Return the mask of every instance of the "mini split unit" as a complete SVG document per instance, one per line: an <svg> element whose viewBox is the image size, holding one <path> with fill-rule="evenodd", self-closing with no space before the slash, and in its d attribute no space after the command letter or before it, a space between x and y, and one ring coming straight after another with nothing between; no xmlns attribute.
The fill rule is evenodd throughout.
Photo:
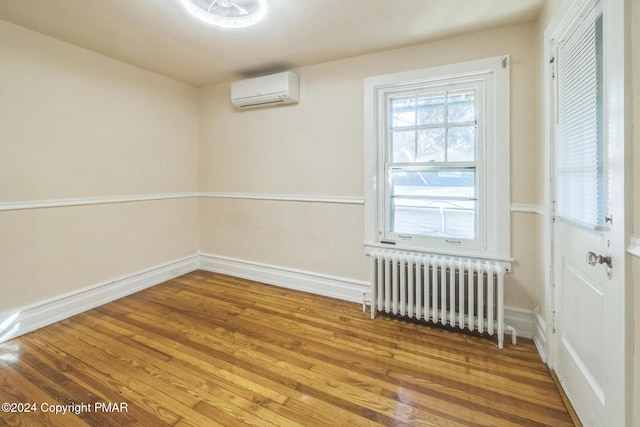
<svg viewBox="0 0 640 427"><path fill-rule="evenodd" d="M283 72L235 82L231 83L231 100L234 105L241 109L245 109L263 107L287 104L294 104L299 102L299 80L298 75L292 72Z"/></svg>

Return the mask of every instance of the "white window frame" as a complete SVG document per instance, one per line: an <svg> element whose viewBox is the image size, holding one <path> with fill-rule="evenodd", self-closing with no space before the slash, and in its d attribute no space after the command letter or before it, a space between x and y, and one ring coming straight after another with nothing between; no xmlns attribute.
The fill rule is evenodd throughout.
<svg viewBox="0 0 640 427"><path fill-rule="evenodd" d="M365 79L365 130L365 249L367 253L376 248L385 248L510 261L510 150L510 57L505 55L495 57L436 67L372 77ZM483 85L484 104L478 103L478 154L476 174L478 227L476 240L470 240L435 237L403 239L386 231L388 227L387 208L388 198L386 181L387 123L386 99L389 93L448 85L473 81Z"/></svg>

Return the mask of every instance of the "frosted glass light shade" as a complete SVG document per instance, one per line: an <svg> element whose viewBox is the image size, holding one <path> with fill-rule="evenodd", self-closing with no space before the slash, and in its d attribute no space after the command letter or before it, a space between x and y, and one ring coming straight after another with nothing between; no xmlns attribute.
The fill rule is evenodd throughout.
<svg viewBox="0 0 640 427"><path fill-rule="evenodd" d="M267 9L266 4L266 0L180 0L187 11L193 16L206 23L225 28L244 28L258 23L266 14Z"/></svg>

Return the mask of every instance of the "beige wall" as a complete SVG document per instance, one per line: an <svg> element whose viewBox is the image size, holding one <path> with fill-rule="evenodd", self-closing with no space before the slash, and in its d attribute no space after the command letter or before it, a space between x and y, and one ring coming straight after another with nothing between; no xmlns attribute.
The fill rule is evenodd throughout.
<svg viewBox="0 0 640 427"><path fill-rule="evenodd" d="M561 5L566 0L546 0L545 4L539 15L537 24L540 30L541 30L540 35L542 38L544 30L551 21Z"/></svg>
<svg viewBox="0 0 640 427"><path fill-rule="evenodd" d="M363 179L363 90L365 77L416 69L506 54L512 57L512 203L539 205L541 196L536 180L531 179L539 170L539 149L537 139L537 90L536 25L527 24L473 34L410 47L296 69L301 81L301 101L299 105L259 110L236 111L229 102L229 83L214 85L202 89L200 100L200 190L207 192L225 192L363 197L364 184ZM368 262L363 250L364 230L362 205L328 204L254 200L202 199L200 239L202 252L362 280L368 280ZM509 305L530 309L537 305L538 288L541 281L538 250L538 215L518 212L512 215L512 254L517 259L507 284L506 301Z"/></svg>
<svg viewBox="0 0 640 427"><path fill-rule="evenodd" d="M632 59L632 85L633 95L632 99L633 119L634 173L634 181L633 232L636 238L640 237L640 116L640 30L640 2L631 0L632 17L631 21L632 35L631 45ZM634 371L632 403L634 403L633 409L633 426L640 426L640 257L633 257L633 270L634 306L633 314L634 334L634 359L633 363Z"/></svg>
<svg viewBox="0 0 640 427"><path fill-rule="evenodd" d="M229 104L229 84L219 84L199 90L0 21L0 204L29 201L177 193L197 191L363 197L363 78L503 54L512 55L512 203L536 206L543 204L543 131L540 127L543 31L563 0L548 0L537 24L520 25L298 69L301 79L301 103L295 106L239 112ZM361 280L368 278L368 264L363 252L363 209L362 205L213 198L180 198L174 199L36 209L0 211L0 313L8 311L196 253L198 249L209 253ZM508 305L530 309L544 303L543 217L529 212L512 212L512 254L516 260L508 282L506 299ZM634 425L640 425L640 316L635 316ZM640 54L633 55L634 123L640 123ZM635 312L640 312L640 260L633 258ZM632 1L633 29L640 26L640 2ZM634 230L640 230L640 211L636 202L634 209ZM639 52L640 32L633 31L634 52ZM640 168L640 150L635 150L634 169ZM634 141L640 141L640 124L634 127ZM640 201L640 185L635 185L634 198Z"/></svg>
<svg viewBox="0 0 640 427"><path fill-rule="evenodd" d="M19 202L57 201L61 199L96 198L194 192L198 189L198 106L196 89L4 22L0 21L0 205L6 207ZM198 198L175 199L18 210L0 210L0 314L108 280L195 254L198 249Z"/></svg>

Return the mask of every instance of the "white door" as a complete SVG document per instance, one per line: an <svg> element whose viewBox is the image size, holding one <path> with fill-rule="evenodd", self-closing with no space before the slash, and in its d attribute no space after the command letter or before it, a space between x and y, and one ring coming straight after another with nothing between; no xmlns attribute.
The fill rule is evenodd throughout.
<svg viewBox="0 0 640 427"><path fill-rule="evenodd" d="M606 329L605 309L607 288L609 284L606 264L596 264L592 266L587 263L587 252L593 251L595 257L608 252L601 233L587 231L558 218L555 227L556 250L555 264L557 300L556 313L556 336L555 371L572 404L585 426L609 426L604 420L606 399L604 386L610 350L606 348L604 337Z"/></svg>
<svg viewBox="0 0 640 427"><path fill-rule="evenodd" d="M607 43L603 42L603 7L594 1L585 1L556 42L554 52L555 105L553 186L555 203L552 239L554 282L555 335L552 345L552 366L584 426L624 426L625 394L624 369L625 362L624 317L614 313L624 313L624 275L616 271L618 257L612 255L623 242L614 231L614 221L624 221L624 217L612 218L612 212L624 212L624 199L612 198L611 184L620 178L619 172L610 168L611 149L615 149L614 136L608 127L609 113L606 56Z"/></svg>

